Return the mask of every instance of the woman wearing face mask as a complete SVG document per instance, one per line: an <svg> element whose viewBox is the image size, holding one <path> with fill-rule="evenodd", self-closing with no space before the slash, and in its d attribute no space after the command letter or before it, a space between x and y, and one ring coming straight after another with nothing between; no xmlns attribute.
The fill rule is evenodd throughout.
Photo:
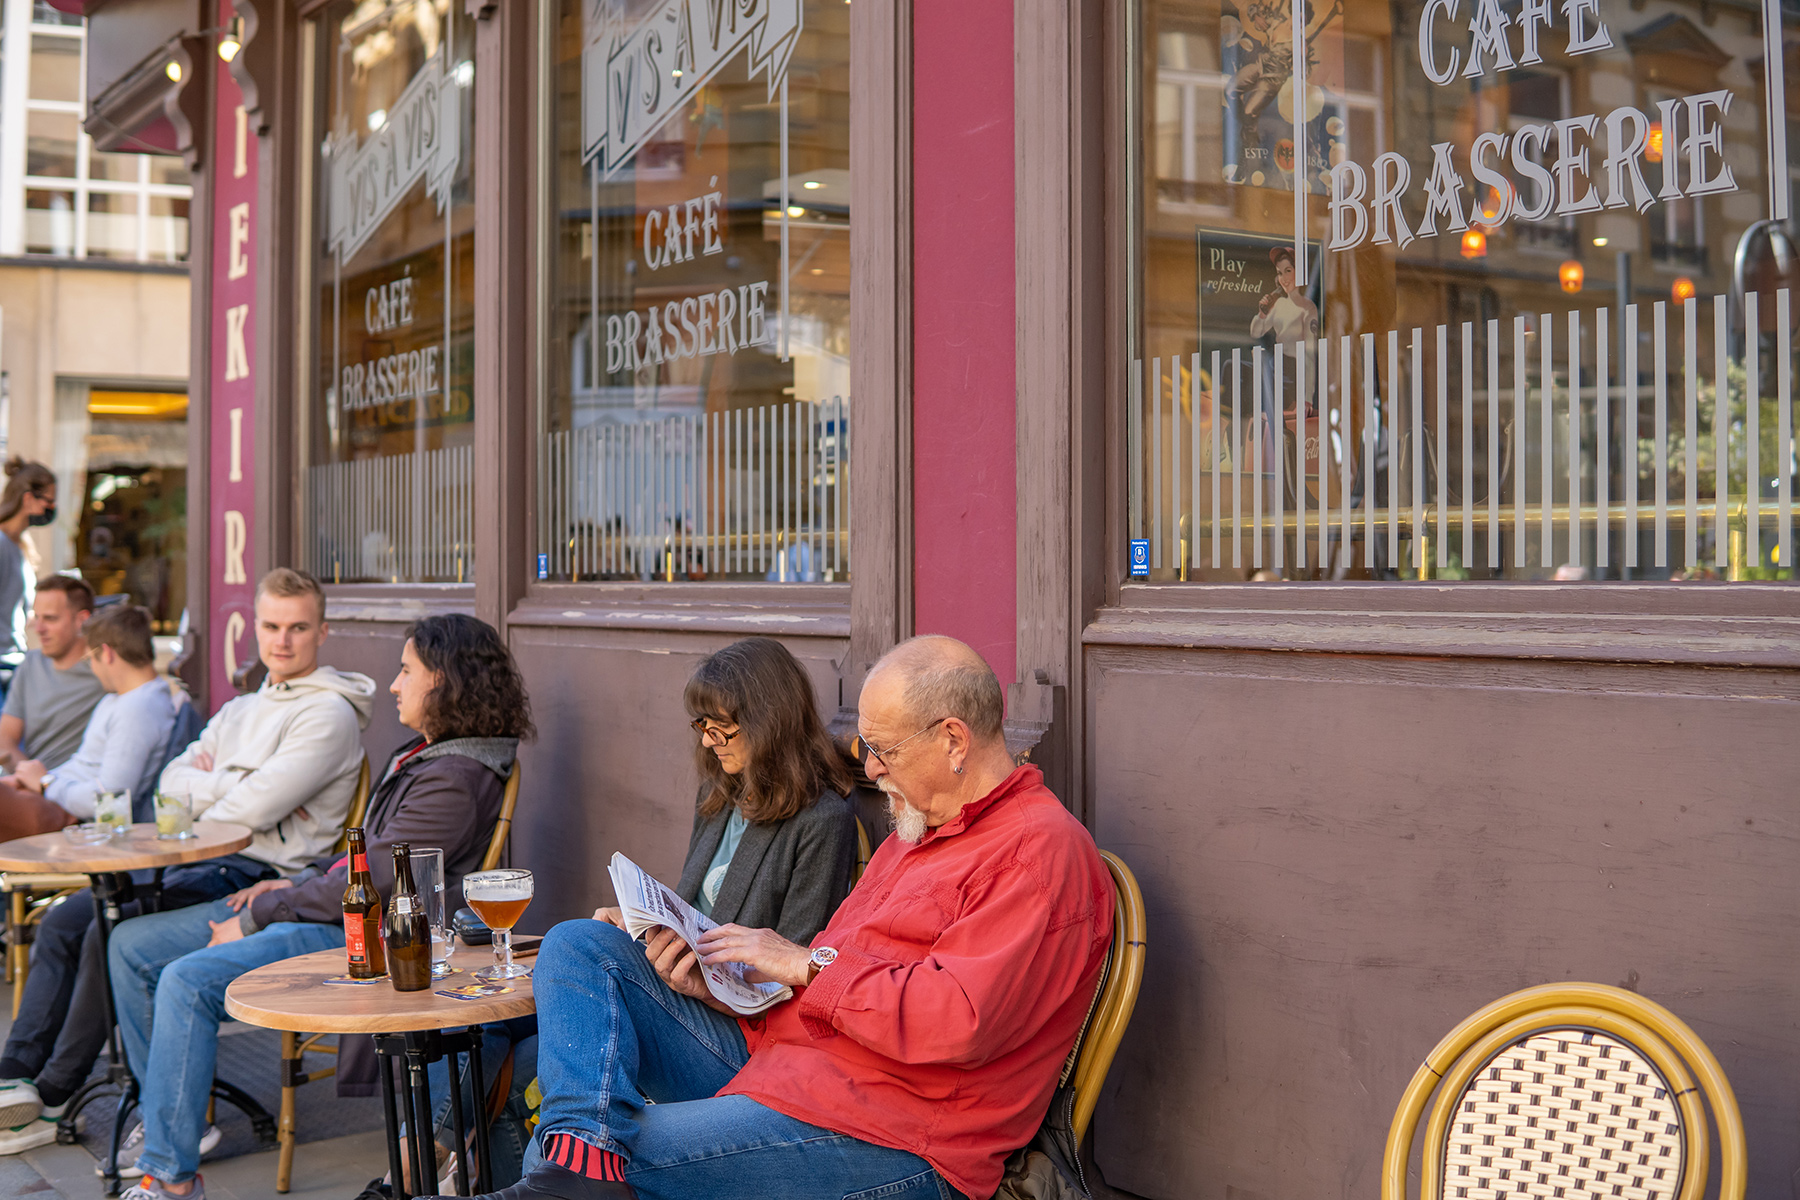
<svg viewBox="0 0 1800 1200"><path fill-rule="evenodd" d="M0 493L0 529L6 536L0 539L0 699L4 694L14 669L23 658L26 650L26 616L31 607L35 588L35 555L25 539L26 528L51 524L55 520L57 483L54 474L45 465L15 456L5 464L6 483Z"/></svg>

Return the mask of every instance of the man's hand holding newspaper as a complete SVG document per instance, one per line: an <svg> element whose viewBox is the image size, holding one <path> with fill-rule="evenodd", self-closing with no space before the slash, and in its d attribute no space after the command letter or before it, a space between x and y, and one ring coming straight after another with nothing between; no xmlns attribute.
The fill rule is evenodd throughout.
<svg viewBox="0 0 1800 1200"><path fill-rule="evenodd" d="M676 893L620 853L613 854L608 870L618 899L624 928L634 939L645 940L656 928L666 928L692 949L699 959L701 935L719 926L679 897ZM744 965L724 962L698 967L710 994L737 1014L750 1017L792 996L792 989L779 982L752 983L746 978Z"/></svg>

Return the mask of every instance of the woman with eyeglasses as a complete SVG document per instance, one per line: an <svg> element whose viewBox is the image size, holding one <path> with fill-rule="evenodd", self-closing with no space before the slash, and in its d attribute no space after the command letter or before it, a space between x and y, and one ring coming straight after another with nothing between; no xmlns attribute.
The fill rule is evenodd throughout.
<svg viewBox="0 0 1800 1200"><path fill-rule="evenodd" d="M822 929L848 892L858 847L847 763L825 731L808 676L790 652L773 638L753 637L733 644L704 659L689 681L683 698L697 737L696 762L701 781L687 858L676 891L717 923L774 929L804 945ZM595 917L621 925L615 910L601 910Z"/></svg>

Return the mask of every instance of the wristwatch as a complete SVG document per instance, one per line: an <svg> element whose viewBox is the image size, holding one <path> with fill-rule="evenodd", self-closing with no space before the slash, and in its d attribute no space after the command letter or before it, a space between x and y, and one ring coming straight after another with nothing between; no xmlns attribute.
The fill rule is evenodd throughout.
<svg viewBox="0 0 1800 1200"><path fill-rule="evenodd" d="M815 979L820 971L835 962L838 957L838 952L834 947L822 946L812 950L809 956L809 984Z"/></svg>

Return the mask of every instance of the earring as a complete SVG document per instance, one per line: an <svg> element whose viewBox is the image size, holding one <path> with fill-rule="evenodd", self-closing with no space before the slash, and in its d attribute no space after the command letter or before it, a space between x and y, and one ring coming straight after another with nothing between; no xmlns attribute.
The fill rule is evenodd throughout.
<svg viewBox="0 0 1800 1200"><path fill-rule="evenodd" d="M964 768L959 765L953 768L953 773L960 775L964 773Z"/></svg>

